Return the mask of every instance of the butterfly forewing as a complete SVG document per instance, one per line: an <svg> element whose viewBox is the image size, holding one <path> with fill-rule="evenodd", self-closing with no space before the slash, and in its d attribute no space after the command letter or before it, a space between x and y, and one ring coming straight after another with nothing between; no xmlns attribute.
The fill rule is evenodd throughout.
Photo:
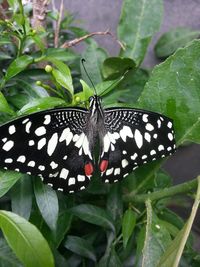
<svg viewBox="0 0 200 267"><path fill-rule="evenodd" d="M80 108L67 108L61 109L50 110L33 114L13 121L1 126L0 131L0 147L1 151L0 158L0 166L6 169L14 170L33 175L40 176L44 182L49 184L55 189L67 192L74 192L85 188L89 181L90 177L85 174L84 168L87 163L92 161L92 154L86 133L88 117L88 111Z"/></svg>
<svg viewBox="0 0 200 267"><path fill-rule="evenodd" d="M136 109L115 108L104 110L104 123L106 131L102 139L101 148L100 163L107 161L108 164L106 170L102 174L102 178L104 182L115 182L123 178L140 166L149 162L171 155L175 150L174 134L172 120L160 114Z"/></svg>

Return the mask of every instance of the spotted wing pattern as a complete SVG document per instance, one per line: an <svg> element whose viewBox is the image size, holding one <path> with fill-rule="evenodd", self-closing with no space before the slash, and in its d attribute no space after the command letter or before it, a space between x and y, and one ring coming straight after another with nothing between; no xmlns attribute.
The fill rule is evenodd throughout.
<svg viewBox="0 0 200 267"><path fill-rule="evenodd" d="M47 183L55 189L66 192L73 192L84 189L87 185L90 179L90 176L85 174L84 167L87 162L93 162L92 154L86 134L86 129L88 117L88 111L80 108L67 108L63 109L54 109L29 115L3 125L0 129L0 152L0 166L6 169L14 170L33 175L40 176L44 183Z"/></svg>
<svg viewBox="0 0 200 267"><path fill-rule="evenodd" d="M104 122L106 133L103 137L101 148L100 162L108 161L108 165L106 169L102 174L103 181L111 183L120 180L140 166L147 163L170 155L174 152L176 147L175 144L172 120L162 115L147 111L136 109L112 108L104 110Z"/></svg>

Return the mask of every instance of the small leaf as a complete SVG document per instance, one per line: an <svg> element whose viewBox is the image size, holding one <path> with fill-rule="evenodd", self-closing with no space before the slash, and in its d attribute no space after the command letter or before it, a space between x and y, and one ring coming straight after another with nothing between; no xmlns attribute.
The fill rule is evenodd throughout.
<svg viewBox="0 0 200 267"><path fill-rule="evenodd" d="M38 178L39 179L34 179L34 190L37 204L42 216L49 227L53 230L57 229L56 228L58 216L59 207L58 204L58 200L56 192L51 188L48 186L43 184L41 180Z"/></svg>
<svg viewBox="0 0 200 267"><path fill-rule="evenodd" d="M8 103L2 92L0 92L0 112L4 112L9 114L14 115L15 113L11 108Z"/></svg>
<svg viewBox="0 0 200 267"><path fill-rule="evenodd" d="M56 80L60 85L68 90L73 97L74 91L72 81L71 73L69 67L64 63L63 62L53 58L49 57L47 57L47 60L53 63L57 68L57 69L54 68L52 72L53 75Z"/></svg>
<svg viewBox="0 0 200 267"><path fill-rule="evenodd" d="M198 38L200 35L200 31L194 31L190 30L192 29L179 27L163 34L158 41L155 47L155 52L157 57L162 58L168 57L169 56L175 52L178 48L186 46L188 43L194 39Z"/></svg>
<svg viewBox="0 0 200 267"><path fill-rule="evenodd" d="M140 1L136 0L124 0L123 3L118 30L118 36L120 40L124 42L126 47L125 51L121 50L120 56L132 58L138 65L143 59L146 53L147 48L152 36L158 31L161 23L163 10L163 4L162 0L147 0L149 1L143 0Z"/></svg>
<svg viewBox="0 0 200 267"><path fill-rule="evenodd" d="M0 197L1 197L6 194L9 190L19 179L23 177L23 174L17 172L11 171L2 171L1 169L0 174Z"/></svg>
<svg viewBox="0 0 200 267"><path fill-rule="evenodd" d="M131 59L130 58L114 57L109 57L111 58L106 58L104 62L103 63L103 67L102 72L105 79L115 79L120 77L129 69L130 69L134 70L136 66L135 62Z"/></svg>
<svg viewBox="0 0 200 267"><path fill-rule="evenodd" d="M123 245L125 249L126 247L130 237L132 234L136 224L136 213L134 212L130 209L128 209L124 214L122 222L122 229L123 241Z"/></svg>
<svg viewBox="0 0 200 267"><path fill-rule="evenodd" d="M87 204L81 204L81 205L73 207L71 210L74 215L78 216L81 220L97 225L101 226L107 229L111 229L114 233L115 230L114 223L112 219L109 214L104 210L101 208L97 207L93 205Z"/></svg>
<svg viewBox="0 0 200 267"><path fill-rule="evenodd" d="M88 241L82 238L75 236L67 236L67 238L65 242L64 241L64 246L71 251L83 257L85 257L91 259L91 260L96 261L96 256L93 248Z"/></svg>
<svg viewBox="0 0 200 267"><path fill-rule="evenodd" d="M27 175L23 175L23 176L15 185L12 189L11 198L12 211L23 217L28 220L30 216L32 204L32 188L31 177Z"/></svg>
<svg viewBox="0 0 200 267"><path fill-rule="evenodd" d="M5 75L5 80L7 81L13 77L15 76L22 71L29 65L34 62L32 57L27 55L23 55L23 56L16 58L9 66Z"/></svg>
<svg viewBox="0 0 200 267"><path fill-rule="evenodd" d="M3 238L0 238L0 266L3 267L19 267L23 266L21 264L15 255L10 248L6 242Z"/></svg>
<svg viewBox="0 0 200 267"><path fill-rule="evenodd" d="M80 82L82 86L82 91L75 94L74 96L74 100L78 97L79 97L81 102L83 102L88 101L89 97L93 95L94 95L94 91L82 80L80 80Z"/></svg>
<svg viewBox="0 0 200 267"><path fill-rule="evenodd" d="M44 98L35 99L31 101L20 109L18 112L18 115L33 113L34 112L43 110L52 108L57 106L66 105L66 103L63 99L54 97L42 97Z"/></svg>
<svg viewBox="0 0 200 267"><path fill-rule="evenodd" d="M0 210L0 226L5 237L9 245L23 264L27 267L42 267L46 266L50 267L54 267L54 263L53 256L47 242L35 226L30 223L23 218L11 212Z"/></svg>

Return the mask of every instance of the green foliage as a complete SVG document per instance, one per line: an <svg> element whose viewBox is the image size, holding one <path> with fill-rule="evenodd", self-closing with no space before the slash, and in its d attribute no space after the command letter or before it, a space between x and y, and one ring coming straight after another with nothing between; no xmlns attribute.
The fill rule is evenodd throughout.
<svg viewBox="0 0 200 267"><path fill-rule="evenodd" d="M59 34L58 49L54 47L52 24L58 22L59 11L48 11L47 29L33 29L30 21L31 7L22 5L20 0L9 0L8 20L0 20L0 90L0 124L22 115L61 106L87 106L89 97L94 94L93 88L80 63L81 57L86 59L85 65L96 88L97 93L102 96L102 101L105 106L130 106L159 112L172 118L175 124L176 138L179 146L189 142L200 143L200 76L199 71L200 41L192 39L199 37L199 32L179 28L164 34L155 46L156 56L163 58L168 57L163 63L155 67L151 73L140 67L152 37L158 31L162 18L163 4L161 0L140 1L124 0L118 27L118 37L125 47L118 55L112 57L92 39L85 39L85 47L81 55L70 48L62 48L63 40L67 41L77 38L89 33L77 25L73 15L66 13L63 17ZM0 227L3 234L0 240L0 266L22 267L51 266L125 267L130 266L143 267L200 266L200 254L194 250L192 234L189 235L199 202L199 189L190 217L186 223L175 213L168 208L171 198L182 193L181 200L185 200L184 194L194 192L198 183L197 179L175 186L169 174L161 170L164 160L160 160L139 168L120 183L111 185L101 183L99 175L94 175L88 189L74 195L64 195L53 190L41 182L39 178L4 170L0 170Z"/></svg>

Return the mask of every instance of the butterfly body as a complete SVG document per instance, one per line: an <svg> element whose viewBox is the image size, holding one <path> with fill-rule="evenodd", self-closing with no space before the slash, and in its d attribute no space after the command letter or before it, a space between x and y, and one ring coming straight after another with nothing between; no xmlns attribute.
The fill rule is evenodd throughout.
<svg viewBox="0 0 200 267"><path fill-rule="evenodd" d="M5 124L0 127L0 167L7 169L18 171L32 175L40 176L43 181L58 190L72 193L78 190L84 189L88 184L96 167L100 171L102 181L112 183L122 179L141 165L172 154L175 150L175 144L172 120L160 114L143 110L127 108L115 108L103 109L101 105L101 98L95 95L89 99L89 109L79 108L62 108L38 112L15 120ZM100 149L99 158L97 164L95 164L94 155L95 146L99 142Z"/></svg>

